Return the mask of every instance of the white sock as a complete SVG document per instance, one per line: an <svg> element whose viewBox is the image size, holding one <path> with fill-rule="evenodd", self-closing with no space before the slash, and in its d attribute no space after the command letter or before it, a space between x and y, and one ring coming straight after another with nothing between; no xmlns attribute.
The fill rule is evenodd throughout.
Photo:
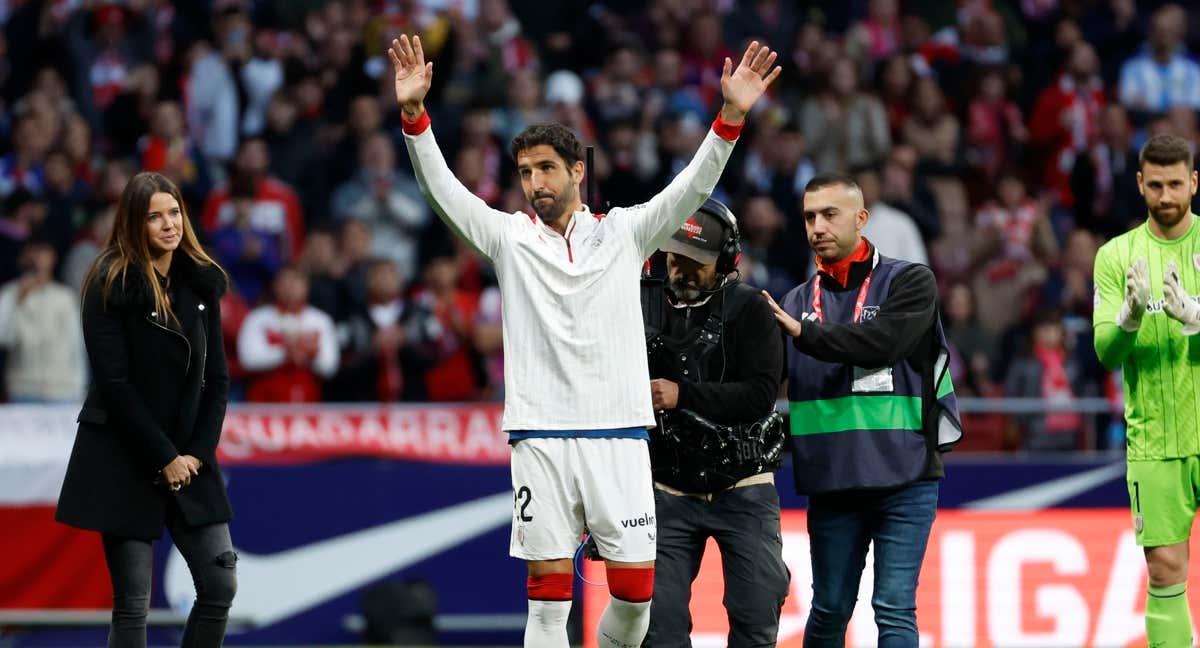
<svg viewBox="0 0 1200 648"><path fill-rule="evenodd" d="M612 597L599 622L597 634L599 648L639 648L647 632L649 621L650 601L636 603Z"/></svg>
<svg viewBox="0 0 1200 648"><path fill-rule="evenodd" d="M526 629L524 637L524 648L569 648L569 644L567 632L567 623L572 601L536 600L530 599L528 603L529 609Z"/></svg>

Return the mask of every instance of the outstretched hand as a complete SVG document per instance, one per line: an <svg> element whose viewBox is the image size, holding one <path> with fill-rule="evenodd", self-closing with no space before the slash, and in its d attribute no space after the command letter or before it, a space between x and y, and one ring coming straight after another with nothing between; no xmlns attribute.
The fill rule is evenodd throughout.
<svg viewBox="0 0 1200 648"><path fill-rule="evenodd" d="M407 118L416 119L424 112L423 100L430 88L433 72L433 63L425 61L424 55L419 36L413 36L411 43L407 35L401 35L398 39L394 39L388 53L393 65L395 75L394 80L396 98Z"/></svg>
<svg viewBox="0 0 1200 648"><path fill-rule="evenodd" d="M765 46L760 46L759 41L753 41L747 48L735 70L730 59L725 59L721 80L721 85L724 102L722 109L722 119L733 124L740 123L772 82L781 74L781 66L772 67L778 55Z"/></svg>
<svg viewBox="0 0 1200 648"><path fill-rule="evenodd" d="M778 305L768 292L764 290L761 293L768 303L776 320L782 331L789 336L794 338L800 336L802 328L801 322L794 318Z"/></svg>

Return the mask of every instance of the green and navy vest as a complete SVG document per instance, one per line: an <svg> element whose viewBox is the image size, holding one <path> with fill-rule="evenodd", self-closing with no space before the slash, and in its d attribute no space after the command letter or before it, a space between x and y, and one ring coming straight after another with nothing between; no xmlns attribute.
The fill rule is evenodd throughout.
<svg viewBox="0 0 1200 648"><path fill-rule="evenodd" d="M864 367L820 361L789 346L787 351L790 433L796 488L802 494L901 486L922 478L932 452L947 450L962 437L957 404L948 369L948 346L939 317L935 313L934 403L926 404L919 366L915 370L906 358L886 367ZM875 317L886 300L893 279L913 264L874 253L869 286L860 308L856 308L861 288L839 291L821 290L821 313L825 323L852 323L857 309L863 322ZM813 305L815 276L785 296L781 307L801 322L818 320ZM936 417L934 425L926 425L927 417Z"/></svg>

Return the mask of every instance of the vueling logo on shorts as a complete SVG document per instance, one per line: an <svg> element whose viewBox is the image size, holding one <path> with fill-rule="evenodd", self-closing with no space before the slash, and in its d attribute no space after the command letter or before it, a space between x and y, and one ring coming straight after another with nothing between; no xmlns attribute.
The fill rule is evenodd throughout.
<svg viewBox="0 0 1200 648"><path fill-rule="evenodd" d="M655 526L655 519L654 515L645 514L638 518L621 520L622 527L627 528Z"/></svg>

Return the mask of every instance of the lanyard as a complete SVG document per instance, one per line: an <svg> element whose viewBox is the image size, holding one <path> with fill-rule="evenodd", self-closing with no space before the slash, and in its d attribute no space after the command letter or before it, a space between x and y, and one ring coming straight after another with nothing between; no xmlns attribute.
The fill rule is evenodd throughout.
<svg viewBox="0 0 1200 648"><path fill-rule="evenodd" d="M878 261L878 254L876 251L871 270L865 278L862 283L856 299L853 319L853 323L858 323L861 317L869 287L872 280L874 268ZM814 282L813 293L813 310L816 317L819 322L824 322L821 292L821 277L818 272Z"/></svg>

